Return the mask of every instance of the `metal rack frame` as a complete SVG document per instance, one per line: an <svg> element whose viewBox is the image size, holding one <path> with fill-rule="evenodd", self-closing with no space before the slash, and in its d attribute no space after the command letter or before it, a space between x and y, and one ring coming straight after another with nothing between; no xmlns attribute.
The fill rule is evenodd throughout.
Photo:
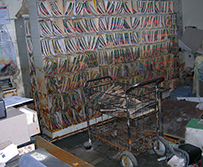
<svg viewBox="0 0 203 167"><path fill-rule="evenodd" d="M132 154L136 156L150 149L154 146L153 142L156 137L163 135L163 128L162 97L162 93L165 89L157 86L165 79L162 77L158 78L136 84L132 86L126 85L116 82L109 76L86 81L84 87L86 110L87 124L88 128L89 142L91 145L91 138L96 139L103 142L108 145L122 151L127 151L132 152ZM105 121L100 120L100 123L94 125L90 125L89 113L88 112L89 108L95 110L99 110L103 114L109 115L109 119Z"/></svg>

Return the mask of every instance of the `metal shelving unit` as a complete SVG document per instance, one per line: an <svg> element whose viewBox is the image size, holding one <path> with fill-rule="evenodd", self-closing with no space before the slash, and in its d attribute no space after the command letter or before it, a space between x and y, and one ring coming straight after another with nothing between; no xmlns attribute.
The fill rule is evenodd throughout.
<svg viewBox="0 0 203 167"><path fill-rule="evenodd" d="M44 62L49 63L49 62L54 63L59 61L62 59L67 58L67 61L72 55L72 57L76 54L87 54L96 53L97 59L98 57L99 52L109 50L123 49L127 49L131 47L140 47L144 45L152 45L155 43L143 43L135 45L121 45L113 47L105 47L102 49L96 49L93 51L82 51L74 53L62 54L53 55L49 57L43 57L41 48L41 41L45 40L49 41L57 39L64 39L73 36L76 38L86 35L92 36L93 34L97 35L115 33L126 33L130 31L140 31L140 29L132 30L111 31L107 32L85 33L70 35L66 34L47 37L42 37L39 28L38 22L47 19L53 20L56 19L74 19L95 17L101 17L109 16L109 14L104 15L100 15L79 16L39 17L37 13L37 3L43 2L40 0L36 1L28 0L29 15L29 19L31 32L31 36L33 49L33 63L35 68L34 75L34 81L32 85L35 88L33 93L36 97L36 105L38 108L40 114L41 124L44 133L53 138L60 137L66 135L72 134L84 129L87 128L86 117L84 113L85 109L83 93L82 87L84 83L87 79L83 76L80 80L80 85L63 92L59 89L60 84L54 84L55 88L53 87L48 87L48 82L54 82L58 81L56 77L63 77L72 76L76 75L77 71L75 72L69 71L65 73L56 72L55 74L51 75L45 73L44 68ZM78 70L80 77L86 72L87 73L91 71L89 75L95 75L104 76L103 71L102 73L103 68L109 68L113 66L116 68L124 68L123 65L130 63L145 61L139 56L135 60L131 60L127 62L123 61L118 62L111 64L101 65L98 60L97 61L97 65L89 68L82 68ZM80 104L71 104L67 101L67 97L63 98L63 96L67 96L73 92L77 93L82 101ZM172 14L168 13L158 14L154 13L152 14L122 14L120 15L116 14L115 17L127 17L133 16L137 17L144 16L162 15L163 16ZM109 117L105 115L99 115L95 112L96 118L92 114L91 124L94 124L106 119L109 119ZM78 121L64 122L63 118L65 108L67 116L67 113L73 117ZM126 82L130 82L130 79L137 76L127 75L129 76L115 77L113 78L119 80L125 80ZM153 30L159 30L164 29L157 27L159 28L145 29L141 29L146 31ZM59 123L58 125L50 123L55 121L52 121L56 119ZM139 73L142 75L139 79L146 79L143 73ZM57 106L53 107L53 100L56 100ZM157 73L149 70L148 73L153 73L154 77ZM153 57L144 57L150 60ZM81 115L78 119L77 114ZM168 51L167 53L161 55L168 55ZM149 67L142 67L147 69ZM77 96L75 95L72 99L73 99ZM29 77L24 77L27 79ZM24 75L28 76L28 74ZM132 82L136 82L136 80Z"/></svg>

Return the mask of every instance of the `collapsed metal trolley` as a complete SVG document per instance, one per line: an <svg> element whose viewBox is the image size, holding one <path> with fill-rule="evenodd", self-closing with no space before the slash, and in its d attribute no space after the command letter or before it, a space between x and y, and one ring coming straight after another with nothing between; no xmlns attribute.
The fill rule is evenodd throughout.
<svg viewBox="0 0 203 167"><path fill-rule="evenodd" d="M108 77L104 77L87 81L84 86L86 109L87 123L88 127L89 141L84 144L85 147L91 147L91 140L92 138L102 142L121 151L123 151L120 156L120 160L121 166L138 166L137 159L134 157L152 148L156 149L156 152L161 154L163 150L158 150L160 149L154 145L159 143L157 137L162 135L163 131L162 122L162 116L163 118L161 102L162 104L162 94L163 90L157 85L165 79L162 77L158 78L136 84L132 86L116 82L114 82L110 76L106 76ZM95 124L91 123L90 116L93 111L98 111L98 114L94 117L98 117L99 121Z"/></svg>

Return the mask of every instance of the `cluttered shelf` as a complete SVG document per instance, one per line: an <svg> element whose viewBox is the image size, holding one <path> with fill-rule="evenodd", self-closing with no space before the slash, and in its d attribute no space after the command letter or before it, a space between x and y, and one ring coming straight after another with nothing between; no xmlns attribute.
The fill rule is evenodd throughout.
<svg viewBox="0 0 203 167"><path fill-rule="evenodd" d="M29 52L33 54L34 60L31 64L37 69L33 81L35 101L40 112L43 124L44 131L51 137L62 136L87 127L86 122L84 99L84 94L82 87L85 81L96 78L110 75L116 81L132 85L146 80L164 76L166 79L162 86L175 86L177 79L177 69L175 57L177 38L171 35L177 34L177 17L174 11L174 7L173 2L125 1L87 1L83 2L73 1L64 1L64 3L60 0L55 1L43 0L28 3L31 18L35 15L35 19L25 20L26 34L31 36L27 42ZM99 116L95 110L92 114L92 122L97 123L96 117ZM32 33L35 28L39 30L34 36ZM33 53L33 49L38 52ZM94 3L98 4L95 7Z"/></svg>

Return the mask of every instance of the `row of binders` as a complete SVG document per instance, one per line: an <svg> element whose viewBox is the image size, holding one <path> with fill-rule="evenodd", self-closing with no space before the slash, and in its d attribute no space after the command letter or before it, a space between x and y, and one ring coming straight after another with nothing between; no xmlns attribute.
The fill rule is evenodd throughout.
<svg viewBox="0 0 203 167"><path fill-rule="evenodd" d="M112 31L133 30L139 29L169 27L176 24L176 20L177 20L176 14L172 14L174 15L156 15L140 16L134 17L136 16L130 16L122 17L118 16L114 17L110 16L111 17L95 17L89 18L67 19L44 19L39 21L39 25L40 35L43 37L55 36L68 35L87 33L94 33Z"/></svg>
<svg viewBox="0 0 203 167"><path fill-rule="evenodd" d="M155 70L158 70L166 68L166 69L173 68L174 62L174 56L171 54L168 55L160 56L152 58L144 59L139 60L131 63L126 63L113 65L109 66L105 66L100 68L100 72L101 76L110 76L114 79L117 79L125 77L132 77L140 74L144 74L148 72L151 72Z"/></svg>
<svg viewBox="0 0 203 167"><path fill-rule="evenodd" d="M173 25L168 29L170 30L170 34L173 35L178 35L178 26L177 25Z"/></svg>
<svg viewBox="0 0 203 167"><path fill-rule="evenodd" d="M62 73L79 71L83 71L86 69L96 67L98 66L98 61L97 56L95 52L90 52L92 53L84 54L75 54L74 56L62 57L55 58L51 59L44 59L43 62L43 69L46 75L60 74Z"/></svg>
<svg viewBox="0 0 203 167"><path fill-rule="evenodd" d="M75 1L77 0L38 0L37 5L38 16L41 17L48 17L53 16L57 17L61 16L65 16L70 15L68 16L87 15L94 15L115 14L137 14L135 13L141 14L168 13L173 13L174 11L174 2L172 1L148 1L126 0L91 0L85 1L81 0Z"/></svg>
<svg viewBox="0 0 203 167"><path fill-rule="evenodd" d="M101 76L107 76L109 75L113 77L113 78L117 78L131 76L144 73L155 69L159 69L171 67L173 66L173 62L174 58L173 54L167 54L169 55L160 56L146 59L142 59L135 62L130 63L126 63L114 65L112 65L108 67L104 67L100 68L100 70ZM48 92L51 93L56 93L65 92L69 90L77 88L83 85L85 81L99 77L100 75L97 71L90 71L92 70L84 72L78 73L74 73L67 75L60 75L47 77L47 82Z"/></svg>
<svg viewBox="0 0 203 167"><path fill-rule="evenodd" d="M64 93L59 95L60 94L56 94L49 96L48 101L49 106L48 107L50 108L50 112L53 113L54 113L54 111L60 110L64 110L70 107L71 106L78 106L83 105L81 90L77 89L79 90L70 90Z"/></svg>
<svg viewBox="0 0 203 167"><path fill-rule="evenodd" d="M172 49L172 42L163 42L159 43L146 45L142 45L137 47L122 48L107 50L99 51L97 56L97 52L93 52L85 54L75 54L74 56L62 57L64 56L54 58L52 59L44 59L43 62L43 67L45 75L63 74L69 72L74 72L92 68L99 66L103 66L110 65L118 63L125 63L135 61L139 58L144 59L142 58L147 58L159 56L159 55L171 53Z"/></svg>
<svg viewBox="0 0 203 167"><path fill-rule="evenodd" d="M98 52L98 62L99 66L106 66L118 63L122 63L136 61L139 57L140 59L140 51L141 53L140 47L131 47L127 48L122 48L107 50L103 50Z"/></svg>
<svg viewBox="0 0 203 167"><path fill-rule="evenodd" d="M173 67L174 58L175 57L171 54L167 55L151 58L138 60L134 62L128 63L118 64L114 65L106 66L99 68L99 72L95 70L93 76L92 73L93 71L78 72L67 75L62 75L52 76L46 77L46 86L49 94L56 94L69 92L71 90L80 88L87 80L94 79L101 76L110 76L114 79L117 79L125 77L132 77L140 74L144 74L148 72L151 72L158 69L158 70L166 68L167 69ZM65 103L69 105L77 104L79 104L71 100L68 100L70 101ZM77 98L73 96L72 96L75 100Z"/></svg>
<svg viewBox="0 0 203 167"><path fill-rule="evenodd" d="M158 77L163 77L169 80L176 78L178 75L178 68L162 68L164 69L160 69L146 72L145 73L134 76L129 76L122 78L118 78L114 77L114 80L117 84L122 86L122 89L126 90L132 85L145 81L152 79L154 79ZM105 89L107 88L102 87L97 91L107 90ZM138 93L137 95L139 96Z"/></svg>
<svg viewBox="0 0 203 167"><path fill-rule="evenodd" d="M113 65L108 67L104 67L100 68L101 77L102 76L110 76L114 79L125 77L134 76L139 74L139 61L135 61L137 62L123 64Z"/></svg>
<svg viewBox="0 0 203 167"><path fill-rule="evenodd" d="M170 39L170 33L169 28L163 28L165 29L150 30L144 31L140 31L140 39L141 37L140 43L151 43L164 41Z"/></svg>
<svg viewBox="0 0 203 167"><path fill-rule="evenodd" d="M50 117L51 125L51 129L60 129L65 127L63 126L67 126L72 125L72 124L81 122L85 117L84 111L81 106L83 104L80 95L80 91L69 91L68 93L64 94L59 96L59 95L50 96L49 99Z"/></svg>
<svg viewBox="0 0 203 167"><path fill-rule="evenodd" d="M52 76L46 77L46 84L47 90L49 94L58 93L63 93L68 91L71 90L79 88L88 80L93 79L100 77L100 74L98 70L88 70L88 71L72 73L73 74Z"/></svg>
<svg viewBox="0 0 203 167"><path fill-rule="evenodd" d="M114 77L114 80L117 85L122 86L122 89L126 90L132 85L145 81L152 79L154 79L158 77L163 77L169 81L173 79L178 77L178 67L177 69L174 65L173 67L169 66L170 67L160 69L156 69L152 71L148 71L142 74L137 75L133 76L128 76L120 78L118 78ZM97 90L99 91L103 91L109 88L104 86ZM138 96L142 94L137 94ZM167 85L163 85L164 87Z"/></svg>
<svg viewBox="0 0 203 167"><path fill-rule="evenodd" d="M152 44L147 45L143 45L139 46L142 48L140 48L141 52L140 54L140 58L145 58L157 56L164 54L167 54L172 52L172 46L173 46L171 41L167 42L164 42Z"/></svg>
<svg viewBox="0 0 203 167"><path fill-rule="evenodd" d="M167 79L169 78L169 80L165 80L162 84L161 86L170 88L170 82L176 83L177 85L177 80L175 79L178 75L178 68L170 68L166 69L166 68L164 69L155 70L148 72L147 72L143 74L138 75L129 77L116 79L116 81L123 85L123 89L127 90L128 87L135 84L145 81L146 81L157 78L158 77L163 77Z"/></svg>
<svg viewBox="0 0 203 167"><path fill-rule="evenodd" d="M82 100L82 96L85 96L81 93L84 92L78 89L79 90L72 90L67 92L60 95L53 95L49 96L48 101L50 112L50 114L44 115L44 119L47 119L46 124L49 129L54 130L61 129L67 127L71 125L80 123L86 121L86 116L85 112L86 108ZM87 113L90 119L94 117L97 117L102 115L98 112L99 111L89 109ZM47 123L51 123L48 126ZM48 119L45 117L49 117Z"/></svg>
<svg viewBox="0 0 203 167"><path fill-rule="evenodd" d="M91 52L84 54L75 54L71 56L66 56L68 57L62 56L53 58L45 59L43 61L43 68L45 75L63 74L69 72L73 72L82 71L99 66L103 66L115 64L120 63L125 63L135 61L139 58L144 59L142 58L147 58L159 56L159 55L171 53L172 47L172 42L168 41L170 42L164 42L146 45L143 45L136 47L119 48L115 49L108 50L104 50L97 52Z"/></svg>
<svg viewBox="0 0 203 167"><path fill-rule="evenodd" d="M71 125L79 123L85 121L84 114L84 110L80 107L70 107L69 109L65 110L58 110L54 113L51 113L50 116L50 130L57 130L65 128Z"/></svg>
<svg viewBox="0 0 203 167"><path fill-rule="evenodd" d="M103 66L110 65L118 63L123 63L132 62L138 60L138 58L142 58L140 59L146 58L158 56L164 54L172 53L171 52L172 46L172 42L163 42L159 43L146 45L142 45L138 47L136 47L122 48L109 50L101 51L98 52L98 62L99 66Z"/></svg>
<svg viewBox="0 0 203 167"><path fill-rule="evenodd" d="M128 46L140 44L145 44L150 43L167 41L170 37L170 33L169 29L159 29L155 30L151 30L131 32L119 33L113 33L97 35L88 36L74 37L65 38L57 39L45 39L41 40L41 48L43 57L48 57L52 56L68 54L81 52L92 51L96 50L97 49L102 49L116 47L124 46Z"/></svg>
<svg viewBox="0 0 203 167"><path fill-rule="evenodd" d="M96 36L87 36L75 37L56 39L47 39L41 40L41 42L42 56L47 57L54 55L58 55L65 54L73 53L87 51L92 51L96 49L99 42L101 40L98 35L94 35Z"/></svg>
<svg viewBox="0 0 203 167"><path fill-rule="evenodd" d="M85 106L72 106L64 110L58 110L54 113L51 113L50 116L50 120L48 122L50 123L50 127L47 127L51 130L60 130L64 128L66 128L71 125L78 124L86 121L85 108ZM102 114L99 111L95 110L89 109L87 113L90 119L99 117Z"/></svg>

